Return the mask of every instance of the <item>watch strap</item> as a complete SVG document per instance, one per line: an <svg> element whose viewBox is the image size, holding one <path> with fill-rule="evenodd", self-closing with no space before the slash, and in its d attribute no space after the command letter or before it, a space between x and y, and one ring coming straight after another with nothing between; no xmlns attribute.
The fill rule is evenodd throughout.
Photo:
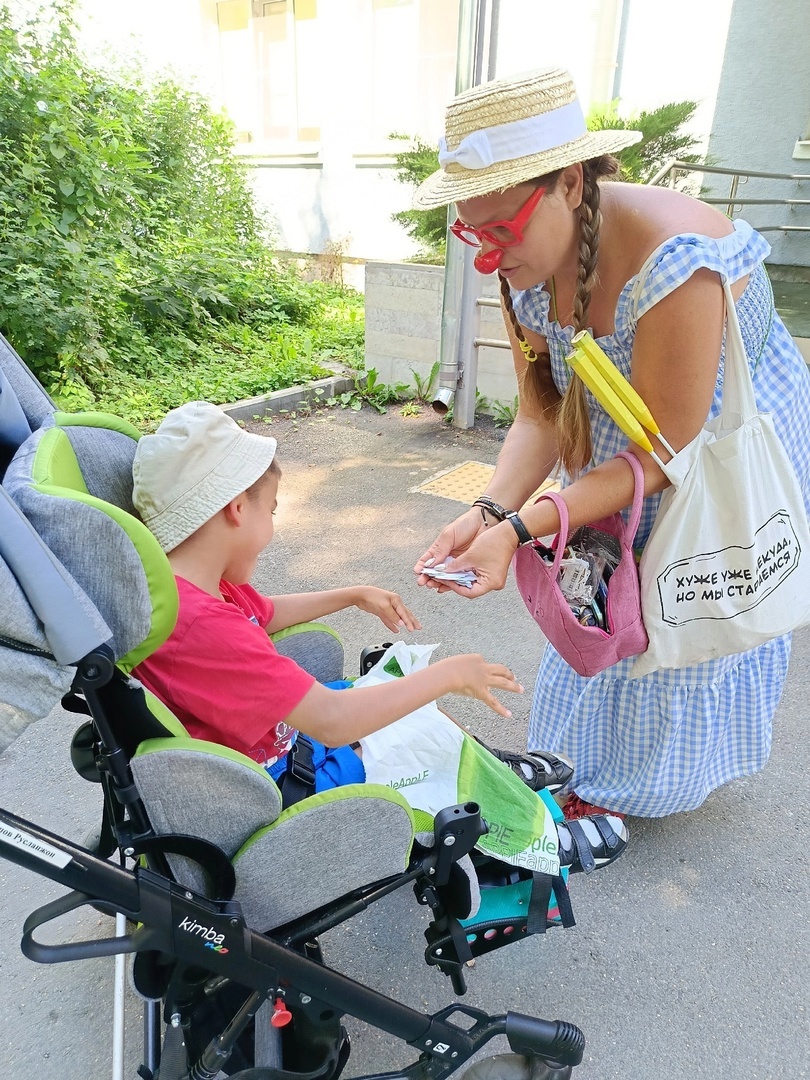
<svg viewBox="0 0 810 1080"><path fill-rule="evenodd" d="M505 513L504 520L509 521L517 534L520 546L530 543L535 539L526 527L516 511L510 510Z"/></svg>

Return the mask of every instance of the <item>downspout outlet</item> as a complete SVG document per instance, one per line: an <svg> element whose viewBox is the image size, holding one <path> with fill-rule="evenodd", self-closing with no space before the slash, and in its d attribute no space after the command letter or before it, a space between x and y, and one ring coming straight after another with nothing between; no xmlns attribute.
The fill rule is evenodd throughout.
<svg viewBox="0 0 810 1080"><path fill-rule="evenodd" d="M432 402L432 407L435 412L441 415L445 415L448 411L453 402L456 392L454 388L444 386L440 386L437 391Z"/></svg>

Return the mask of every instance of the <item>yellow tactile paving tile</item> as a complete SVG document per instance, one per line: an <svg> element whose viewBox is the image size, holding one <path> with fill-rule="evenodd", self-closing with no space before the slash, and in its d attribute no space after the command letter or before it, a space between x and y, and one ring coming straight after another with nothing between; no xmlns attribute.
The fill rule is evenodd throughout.
<svg viewBox="0 0 810 1080"><path fill-rule="evenodd" d="M420 492L450 499L469 504L473 502L483 491L491 479L494 472L494 466L476 461L468 461L429 479L415 489ZM559 484L552 480L546 480L528 501L533 501L542 491L559 489Z"/></svg>
<svg viewBox="0 0 810 1080"><path fill-rule="evenodd" d="M421 492L470 503L481 494L493 475L495 466L475 461L468 461L427 480L416 489Z"/></svg>

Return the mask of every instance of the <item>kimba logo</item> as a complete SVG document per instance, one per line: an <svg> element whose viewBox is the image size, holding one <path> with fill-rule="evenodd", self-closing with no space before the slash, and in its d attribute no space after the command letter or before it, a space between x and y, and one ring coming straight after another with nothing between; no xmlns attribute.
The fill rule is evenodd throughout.
<svg viewBox="0 0 810 1080"><path fill-rule="evenodd" d="M223 954L228 953L229 950L224 946L224 934L219 934L212 928L199 923L187 917L178 924L178 928L205 940L205 947Z"/></svg>

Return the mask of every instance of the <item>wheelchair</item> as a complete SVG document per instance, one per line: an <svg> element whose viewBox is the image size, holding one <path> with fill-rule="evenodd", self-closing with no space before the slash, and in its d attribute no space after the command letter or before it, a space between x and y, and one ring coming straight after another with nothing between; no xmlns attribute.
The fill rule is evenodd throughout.
<svg viewBox="0 0 810 1080"><path fill-rule="evenodd" d="M233 750L191 738L172 714L129 675L133 668L169 635L176 615L176 589L169 563L131 505L131 463L138 432L124 421L102 414L61 414L12 349L0 338L0 446L5 455L0 517L0 586L8 600L0 620L0 684L11 718L0 731L0 752L28 724L60 703L81 718L70 752L75 770L100 788L103 809L98 834L84 847L0 808L0 856L67 888L67 894L31 913L23 925L21 951L33 962L49 964L128 953L133 986L143 1000L144 1052L141 1080L337 1080L349 1060L350 1044L342 1019L348 1014L409 1045L417 1057L401 1071L369 1075L363 1080L438 1080L459 1073L495 1036L505 1036L512 1052L474 1064L464 1075L474 1078L565 1080L584 1057L584 1035L575 1025L510 1012L494 1015L455 1002L429 1015L362 985L325 964L318 938L399 889L409 888L428 913L425 960L449 977L456 997L465 992L465 965L475 957L547 928L552 888L563 926L573 922L563 881L496 862L475 849L487 827L475 802L448 807L431 820L413 810L397 791L371 784L353 785L314 795L285 808L278 789L261 766ZM39 928L86 905L116 919L116 935L96 940L42 943ZM322 635L333 663L342 664L342 650L325 626L307 630ZM286 633L277 646L294 656L297 635ZM312 878L320 859L330 872Z"/></svg>

